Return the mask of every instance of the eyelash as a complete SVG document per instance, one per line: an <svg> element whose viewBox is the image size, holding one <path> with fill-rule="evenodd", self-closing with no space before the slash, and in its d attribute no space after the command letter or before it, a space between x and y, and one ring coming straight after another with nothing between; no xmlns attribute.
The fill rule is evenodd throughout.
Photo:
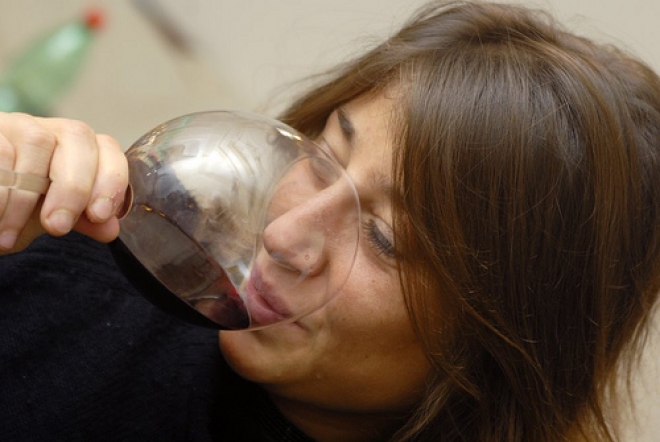
<svg viewBox="0 0 660 442"><path fill-rule="evenodd" d="M372 219L363 223L363 230L370 244L375 248L379 255L384 255L389 258L394 258L396 254L394 246L389 239L388 240L378 227L373 219Z"/></svg>
<svg viewBox="0 0 660 442"><path fill-rule="evenodd" d="M353 136L354 133L354 129L350 122L347 119L343 112L338 111L337 116L339 124L340 127L346 138L350 140Z"/></svg>

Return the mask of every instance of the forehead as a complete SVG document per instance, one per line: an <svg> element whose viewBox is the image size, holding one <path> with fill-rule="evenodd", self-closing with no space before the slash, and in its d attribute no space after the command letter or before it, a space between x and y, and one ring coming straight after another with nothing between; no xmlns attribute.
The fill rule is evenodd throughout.
<svg viewBox="0 0 660 442"><path fill-rule="evenodd" d="M330 130L328 135L335 139L341 147L338 155L352 179L363 202L378 202L378 205L387 205L393 194L392 170L396 100L392 97L384 93L374 93L353 100L340 107L333 113L328 126ZM331 145L338 145L330 141Z"/></svg>
<svg viewBox="0 0 660 442"><path fill-rule="evenodd" d="M345 118L352 128L353 133L349 143L351 163L359 162L363 166L369 165L384 172L389 176L392 162L396 100L388 94L382 93L370 94L347 103L338 110L336 119L340 120ZM343 123L338 120L339 125Z"/></svg>

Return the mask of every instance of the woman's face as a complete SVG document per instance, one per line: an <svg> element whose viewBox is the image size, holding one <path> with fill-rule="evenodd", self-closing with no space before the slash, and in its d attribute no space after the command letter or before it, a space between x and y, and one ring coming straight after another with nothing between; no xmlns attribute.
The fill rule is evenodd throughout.
<svg viewBox="0 0 660 442"><path fill-rule="evenodd" d="M392 231L392 211L389 192L391 188L392 137L389 130L394 100L382 94L355 100L336 110L329 118L320 141L327 144L347 170L357 189L362 210L361 232L355 264L347 281L335 298L319 310L295 322L257 331L220 332L221 349L230 365L242 376L262 385L271 395L276 403L293 402L331 412L386 415L407 410L421 396L430 373L430 367L413 331L400 288L394 256L394 241ZM326 259L328 266L334 260L350 260L352 251L334 250ZM268 280L268 271L261 278Z"/></svg>

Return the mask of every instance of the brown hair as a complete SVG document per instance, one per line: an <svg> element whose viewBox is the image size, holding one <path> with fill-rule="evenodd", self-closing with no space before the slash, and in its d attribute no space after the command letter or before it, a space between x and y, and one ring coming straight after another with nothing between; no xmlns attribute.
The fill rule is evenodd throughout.
<svg viewBox="0 0 660 442"><path fill-rule="evenodd" d="M559 441L577 433L591 440L613 440L616 434L605 408L621 361L638 354L660 286L660 80L647 66L623 54L563 31L544 14L516 6L465 2L429 5L392 38L338 71L327 81L301 98L281 118L311 136L317 135L335 106L396 83L402 88L394 169L398 191L394 201L395 229L403 289L414 326L437 373L426 396L393 440L484 441Z"/></svg>

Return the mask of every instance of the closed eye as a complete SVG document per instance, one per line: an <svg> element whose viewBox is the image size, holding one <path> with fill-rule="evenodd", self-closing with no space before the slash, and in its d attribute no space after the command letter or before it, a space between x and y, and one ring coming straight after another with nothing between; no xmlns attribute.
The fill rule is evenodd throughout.
<svg viewBox="0 0 660 442"><path fill-rule="evenodd" d="M339 107L337 110L337 115L340 129L345 139L352 145L355 134L355 129L351 121L348 117L346 109L343 107Z"/></svg>
<svg viewBox="0 0 660 442"><path fill-rule="evenodd" d="M374 219L369 219L363 223L363 230L366 237L372 247L378 254L390 259L394 259L396 256L395 248L393 243L383 232Z"/></svg>

